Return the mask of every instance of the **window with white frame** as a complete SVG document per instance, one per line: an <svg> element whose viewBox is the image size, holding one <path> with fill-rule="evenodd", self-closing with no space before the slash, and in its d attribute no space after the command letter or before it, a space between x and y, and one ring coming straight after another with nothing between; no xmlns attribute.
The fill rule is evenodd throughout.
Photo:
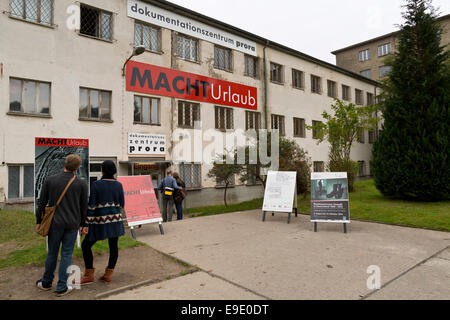
<svg viewBox="0 0 450 320"><path fill-rule="evenodd" d="M10 78L10 102L9 111L21 113L31 114L50 115L51 88L51 84L47 82L43 82L37 81L14 78Z"/></svg>
<svg viewBox="0 0 450 320"><path fill-rule="evenodd" d="M371 69L366 69L368 70L364 70L360 72L360 75L369 79L371 79L372 75L371 77Z"/></svg>
<svg viewBox="0 0 450 320"><path fill-rule="evenodd" d="M364 50L359 52L359 61L361 62L365 61L370 60L370 50L368 49Z"/></svg>
<svg viewBox="0 0 450 320"><path fill-rule="evenodd" d="M229 130L234 129L233 109L231 108L221 107L219 106L215 106L215 128L219 130Z"/></svg>
<svg viewBox="0 0 450 320"><path fill-rule="evenodd" d="M214 67L218 69L229 71L232 71L232 50L230 49L225 48L217 46L215 46L214 49Z"/></svg>
<svg viewBox="0 0 450 320"><path fill-rule="evenodd" d="M179 127L192 129L195 127L195 123L196 121L200 121L200 105L198 104L184 101L180 101L178 104L178 125Z"/></svg>
<svg viewBox="0 0 450 320"><path fill-rule="evenodd" d="M378 46L378 55L379 57L387 55L391 53L391 43L388 43Z"/></svg>
<svg viewBox="0 0 450 320"><path fill-rule="evenodd" d="M135 32L134 34L135 38L134 43L135 47L140 46L144 46L148 51L157 52L161 51L160 29L140 22L135 22Z"/></svg>
<svg viewBox="0 0 450 320"><path fill-rule="evenodd" d="M198 62L198 40L184 36L179 34L177 38L177 54L178 58L190 61L197 62Z"/></svg>
<svg viewBox="0 0 450 320"><path fill-rule="evenodd" d="M185 183L187 189L197 188L201 188L201 164L187 163L183 163L179 165L179 172L181 180Z"/></svg>
<svg viewBox="0 0 450 320"><path fill-rule="evenodd" d="M112 13L96 8L84 4L80 4L80 34L86 35L94 38L111 41L112 39Z"/></svg>
<svg viewBox="0 0 450 320"><path fill-rule="evenodd" d="M79 118L81 119L98 120L103 121L107 121L111 120L111 91L107 91L87 88L80 87L80 95Z"/></svg>
<svg viewBox="0 0 450 320"><path fill-rule="evenodd" d="M134 123L142 124L155 125L160 125L160 99L134 95Z"/></svg>
<svg viewBox="0 0 450 320"><path fill-rule="evenodd" d="M34 196L34 165L8 165L8 200L32 199Z"/></svg>
<svg viewBox="0 0 450 320"><path fill-rule="evenodd" d="M16 18L44 25L51 26L53 19L53 0L10 0L10 16Z"/></svg>
<svg viewBox="0 0 450 320"><path fill-rule="evenodd" d="M389 75L389 74L392 70L392 67L390 66L383 66L379 67L379 77L382 78L383 78Z"/></svg>

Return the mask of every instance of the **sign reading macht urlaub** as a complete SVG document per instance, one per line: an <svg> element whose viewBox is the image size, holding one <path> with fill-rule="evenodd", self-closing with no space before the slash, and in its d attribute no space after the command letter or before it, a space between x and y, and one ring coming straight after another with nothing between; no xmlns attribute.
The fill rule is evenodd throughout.
<svg viewBox="0 0 450 320"><path fill-rule="evenodd" d="M350 223L349 204L349 197L347 173L311 173L311 222L322 222L345 223Z"/></svg>

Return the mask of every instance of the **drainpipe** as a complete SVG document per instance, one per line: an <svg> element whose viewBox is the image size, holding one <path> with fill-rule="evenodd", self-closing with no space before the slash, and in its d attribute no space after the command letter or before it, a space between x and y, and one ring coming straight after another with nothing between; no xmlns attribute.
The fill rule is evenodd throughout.
<svg viewBox="0 0 450 320"><path fill-rule="evenodd" d="M264 46L263 52L264 76L263 74L264 80L264 111L265 127L266 131L268 128L268 122L267 103L268 92L267 87L267 72L266 53L266 49L269 44L269 40L267 40Z"/></svg>

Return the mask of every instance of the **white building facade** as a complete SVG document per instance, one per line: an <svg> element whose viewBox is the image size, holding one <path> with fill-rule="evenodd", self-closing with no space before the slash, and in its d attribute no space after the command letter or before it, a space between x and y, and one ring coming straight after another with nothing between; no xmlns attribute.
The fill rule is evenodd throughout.
<svg viewBox="0 0 450 320"><path fill-rule="evenodd" d="M179 139L173 135L178 129L223 132L264 128L275 128L307 150L313 162L315 171L322 171L328 159L328 144L318 145L311 132L304 127L322 119L322 112L330 109L334 96L359 104L371 104L378 93L378 83L281 45L226 24L164 1L104 0L1 0L0 5L0 117L0 205L33 202L33 170L35 137L45 137L89 139L91 182L101 176L99 164L109 158L117 163L120 175L151 175L155 184L161 180L168 166L179 172L189 187L188 207L196 207L222 203L223 193L215 181L206 176L211 166L200 162L177 164L172 154ZM361 163L361 175L369 175L373 136L366 131L362 140L353 147L352 159ZM236 185L229 193L230 203L262 197L262 186L242 185L236 180ZM148 136L164 142L164 148L139 148L139 142L131 150L130 137ZM146 47L146 52L133 58L123 74L123 64L139 44ZM221 99L217 90L221 84L223 89ZM201 121L201 128L196 127L195 121ZM140 71L133 75L133 66ZM222 97L229 87L229 96Z"/></svg>

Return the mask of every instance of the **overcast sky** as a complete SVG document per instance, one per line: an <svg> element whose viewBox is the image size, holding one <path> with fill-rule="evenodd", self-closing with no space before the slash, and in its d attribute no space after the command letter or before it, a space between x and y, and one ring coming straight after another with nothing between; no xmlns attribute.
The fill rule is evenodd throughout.
<svg viewBox="0 0 450 320"><path fill-rule="evenodd" d="M338 49L397 30L395 24L402 24L401 7L405 0L254 0L168 0L174 3L279 43L326 61L335 64L335 56L330 52ZM439 7L441 14L450 14L450 0L433 0L434 7Z"/></svg>

